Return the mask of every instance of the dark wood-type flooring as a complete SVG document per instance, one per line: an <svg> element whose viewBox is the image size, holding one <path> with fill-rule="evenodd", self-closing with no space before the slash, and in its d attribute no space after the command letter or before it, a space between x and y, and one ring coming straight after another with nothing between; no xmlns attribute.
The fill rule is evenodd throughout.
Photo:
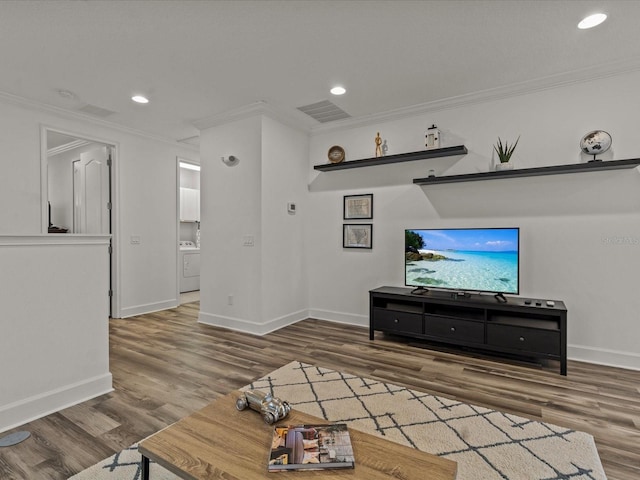
<svg viewBox="0 0 640 480"><path fill-rule="evenodd" d="M115 391L27 424L15 430L30 430L32 437L17 446L0 448L0 479L65 479L202 407L211 401L293 360L297 360L385 381L487 407L588 432L594 435L609 480L636 480L640 478L640 372L569 361L567 378L557 374L558 364L534 367L467 354L456 354L420 348L400 339L377 333L375 341L368 341L368 329L309 319L261 337L197 324L198 302L161 312L110 321L110 365Z"/></svg>

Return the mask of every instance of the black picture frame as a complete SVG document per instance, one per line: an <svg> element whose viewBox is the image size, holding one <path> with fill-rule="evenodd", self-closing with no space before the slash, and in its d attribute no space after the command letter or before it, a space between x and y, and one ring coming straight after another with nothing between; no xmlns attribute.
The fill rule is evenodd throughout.
<svg viewBox="0 0 640 480"><path fill-rule="evenodd" d="M361 223L357 224L343 224L343 248L349 248L372 249L372 242L373 224L369 223Z"/></svg>
<svg viewBox="0 0 640 480"><path fill-rule="evenodd" d="M343 220L361 220L373 219L373 194L362 194L358 195L345 195L343 199Z"/></svg>

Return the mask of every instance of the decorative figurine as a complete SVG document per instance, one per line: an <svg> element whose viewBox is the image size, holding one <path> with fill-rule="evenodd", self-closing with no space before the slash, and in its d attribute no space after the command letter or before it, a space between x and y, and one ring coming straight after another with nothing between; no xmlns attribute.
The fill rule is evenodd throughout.
<svg viewBox="0 0 640 480"><path fill-rule="evenodd" d="M241 411L248 407L262 414L263 420L270 425L282 419L287 416L291 409L290 405L286 402L274 397L270 394L255 390L249 390L244 392L236 401L236 408Z"/></svg>
<svg viewBox="0 0 640 480"><path fill-rule="evenodd" d="M380 136L380 134L378 131L375 141L376 146L375 151L375 157L382 157L383 155L381 146L382 144L382 140Z"/></svg>
<svg viewBox="0 0 640 480"><path fill-rule="evenodd" d="M387 155L388 149L389 148L387 142L387 141L385 138L381 147L382 151L382 155L385 156Z"/></svg>
<svg viewBox="0 0 640 480"><path fill-rule="evenodd" d="M425 145L427 150L440 148L440 132L437 128L435 124L432 124L432 126L428 128L426 136L426 143Z"/></svg>

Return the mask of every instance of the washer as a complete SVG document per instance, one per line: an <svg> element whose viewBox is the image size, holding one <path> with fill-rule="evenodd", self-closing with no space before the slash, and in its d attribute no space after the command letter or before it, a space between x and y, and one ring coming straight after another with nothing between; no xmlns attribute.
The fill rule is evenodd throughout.
<svg viewBox="0 0 640 480"><path fill-rule="evenodd" d="M180 253L180 259L179 259L181 267L180 286L180 293L200 290L200 249L196 247L195 243L191 241L179 241Z"/></svg>

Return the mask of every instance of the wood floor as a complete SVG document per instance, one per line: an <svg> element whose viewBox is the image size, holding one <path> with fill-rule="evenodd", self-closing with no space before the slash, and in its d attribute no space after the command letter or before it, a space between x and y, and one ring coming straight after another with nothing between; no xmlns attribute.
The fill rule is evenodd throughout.
<svg viewBox="0 0 640 480"><path fill-rule="evenodd" d="M254 336L197 324L198 302L166 311L110 322L110 357L115 391L27 424L16 430L29 430L33 437L16 446L0 448L0 479L64 479L157 431L215 399L293 360L297 360L385 381L487 407L588 432L594 435L609 480L636 480L640 478L640 372L569 361L567 377L559 376L556 365L532 367L468 355L459 355L416 347L397 338L377 333L374 342L368 340L368 329L315 320L307 320L262 337Z"/></svg>

